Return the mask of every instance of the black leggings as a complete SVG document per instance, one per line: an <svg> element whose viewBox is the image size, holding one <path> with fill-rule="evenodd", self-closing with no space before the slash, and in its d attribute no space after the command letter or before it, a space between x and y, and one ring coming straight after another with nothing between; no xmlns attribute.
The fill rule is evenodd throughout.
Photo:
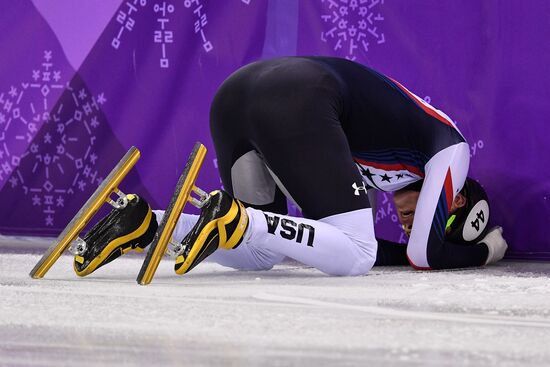
<svg viewBox="0 0 550 367"><path fill-rule="evenodd" d="M334 80L315 64L304 66L287 61L283 63L255 63L239 70L225 81L214 98L210 113L210 128L215 147L221 179L226 190L249 205L260 209L284 214L287 210L284 192L299 206L307 218L318 219L337 214L370 207L366 191L353 189L362 186L362 178L352 157L349 146L338 116L339 96Z"/></svg>

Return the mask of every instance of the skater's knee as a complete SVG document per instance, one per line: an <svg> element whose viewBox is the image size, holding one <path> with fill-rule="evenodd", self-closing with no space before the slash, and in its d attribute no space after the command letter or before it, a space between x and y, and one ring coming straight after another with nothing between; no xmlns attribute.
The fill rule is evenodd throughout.
<svg viewBox="0 0 550 367"><path fill-rule="evenodd" d="M329 275L334 276L357 276L366 275L372 268L375 262L375 256L368 254L364 254L363 256L359 256L345 264L340 264L336 266L329 268L323 269L323 272Z"/></svg>
<svg viewBox="0 0 550 367"><path fill-rule="evenodd" d="M372 268L375 262L375 257L369 255L362 258L358 259L347 275L349 276L353 276L366 275Z"/></svg>
<svg viewBox="0 0 550 367"><path fill-rule="evenodd" d="M366 238L362 238L361 241L355 241L358 246L358 255L356 255L354 264L351 267L347 275L351 276L366 275L371 269L373 267L376 260L377 248L378 245L376 240L373 236L369 236Z"/></svg>

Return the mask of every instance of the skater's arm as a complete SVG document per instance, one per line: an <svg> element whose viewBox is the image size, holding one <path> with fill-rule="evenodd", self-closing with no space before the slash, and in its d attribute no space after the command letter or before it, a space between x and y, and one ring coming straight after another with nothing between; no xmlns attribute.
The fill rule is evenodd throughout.
<svg viewBox="0 0 550 367"><path fill-rule="evenodd" d="M488 257L488 247L484 244L477 244L465 245L448 242L445 238L445 229L452 203L456 194L456 185L463 186L458 181L453 182L452 169L457 166L442 160L431 165L427 165L426 173L415 209L411 233L407 249L407 254L410 264L416 269L426 270L431 269L445 269L478 266L484 265ZM453 150L449 148L452 157Z"/></svg>

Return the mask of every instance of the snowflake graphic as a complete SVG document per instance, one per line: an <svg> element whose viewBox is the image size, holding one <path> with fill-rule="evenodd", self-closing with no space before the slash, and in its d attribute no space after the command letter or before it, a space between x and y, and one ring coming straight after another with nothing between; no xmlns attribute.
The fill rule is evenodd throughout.
<svg viewBox="0 0 550 367"><path fill-rule="evenodd" d="M378 45L386 42L384 33L379 29L379 25L385 20L379 9L384 5L384 0L320 0L324 5L323 10L325 13L321 15L321 19L325 25L325 29L321 34L321 40L331 45L334 51L341 53L347 58L351 60L355 60L359 52L367 53L372 45Z"/></svg>
<svg viewBox="0 0 550 367"><path fill-rule="evenodd" d="M28 160L33 163L31 171L33 178L32 183L25 181L22 172L18 172L21 177L21 186L25 193L33 193L33 205L41 206L45 215L43 223L47 226L53 226L57 210L64 207L67 197L86 190L89 185L97 186L103 180L95 166L97 159L95 148L96 139L95 132L101 123L99 97L93 97L82 85L75 89L69 82L66 86L65 92L50 117L44 139L36 139L29 152ZM36 200L37 194L41 201ZM104 101L104 95L100 97Z"/></svg>
<svg viewBox="0 0 550 367"><path fill-rule="evenodd" d="M6 181L26 155L25 151L43 124L51 119L49 111L50 105L54 102L56 97L52 91L65 87L51 78L52 74L61 75L61 71L56 71L52 62L52 51L44 51L43 60L40 68L31 71L30 80L24 81L15 86L9 86L8 91L0 94L0 181L0 185Z"/></svg>
<svg viewBox="0 0 550 367"><path fill-rule="evenodd" d="M46 227L54 227L56 213L64 207L69 197L85 190L90 186L98 186L103 179L95 167L97 162L96 143L96 130L104 123L100 108L107 100L103 92L95 97L80 80L75 80L61 84L63 77L61 71L55 71L53 60L55 55L50 51L44 51L42 68L33 70L28 81L21 82L20 86L9 86L6 93L0 94L0 110L3 116L0 131L0 183L5 182L12 190L21 190L31 206L39 208L43 214L43 222ZM60 94L53 96L51 92L56 89L61 89Z"/></svg>

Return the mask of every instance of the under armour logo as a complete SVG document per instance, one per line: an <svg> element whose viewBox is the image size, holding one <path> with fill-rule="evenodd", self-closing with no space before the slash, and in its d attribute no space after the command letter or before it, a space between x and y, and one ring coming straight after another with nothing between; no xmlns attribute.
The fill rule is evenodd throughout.
<svg viewBox="0 0 550 367"><path fill-rule="evenodd" d="M367 189L364 182L363 182L362 186L358 186L355 182L352 184L352 188L356 191L354 191L354 195L358 196L360 195L360 191L365 191L363 192L367 193Z"/></svg>

